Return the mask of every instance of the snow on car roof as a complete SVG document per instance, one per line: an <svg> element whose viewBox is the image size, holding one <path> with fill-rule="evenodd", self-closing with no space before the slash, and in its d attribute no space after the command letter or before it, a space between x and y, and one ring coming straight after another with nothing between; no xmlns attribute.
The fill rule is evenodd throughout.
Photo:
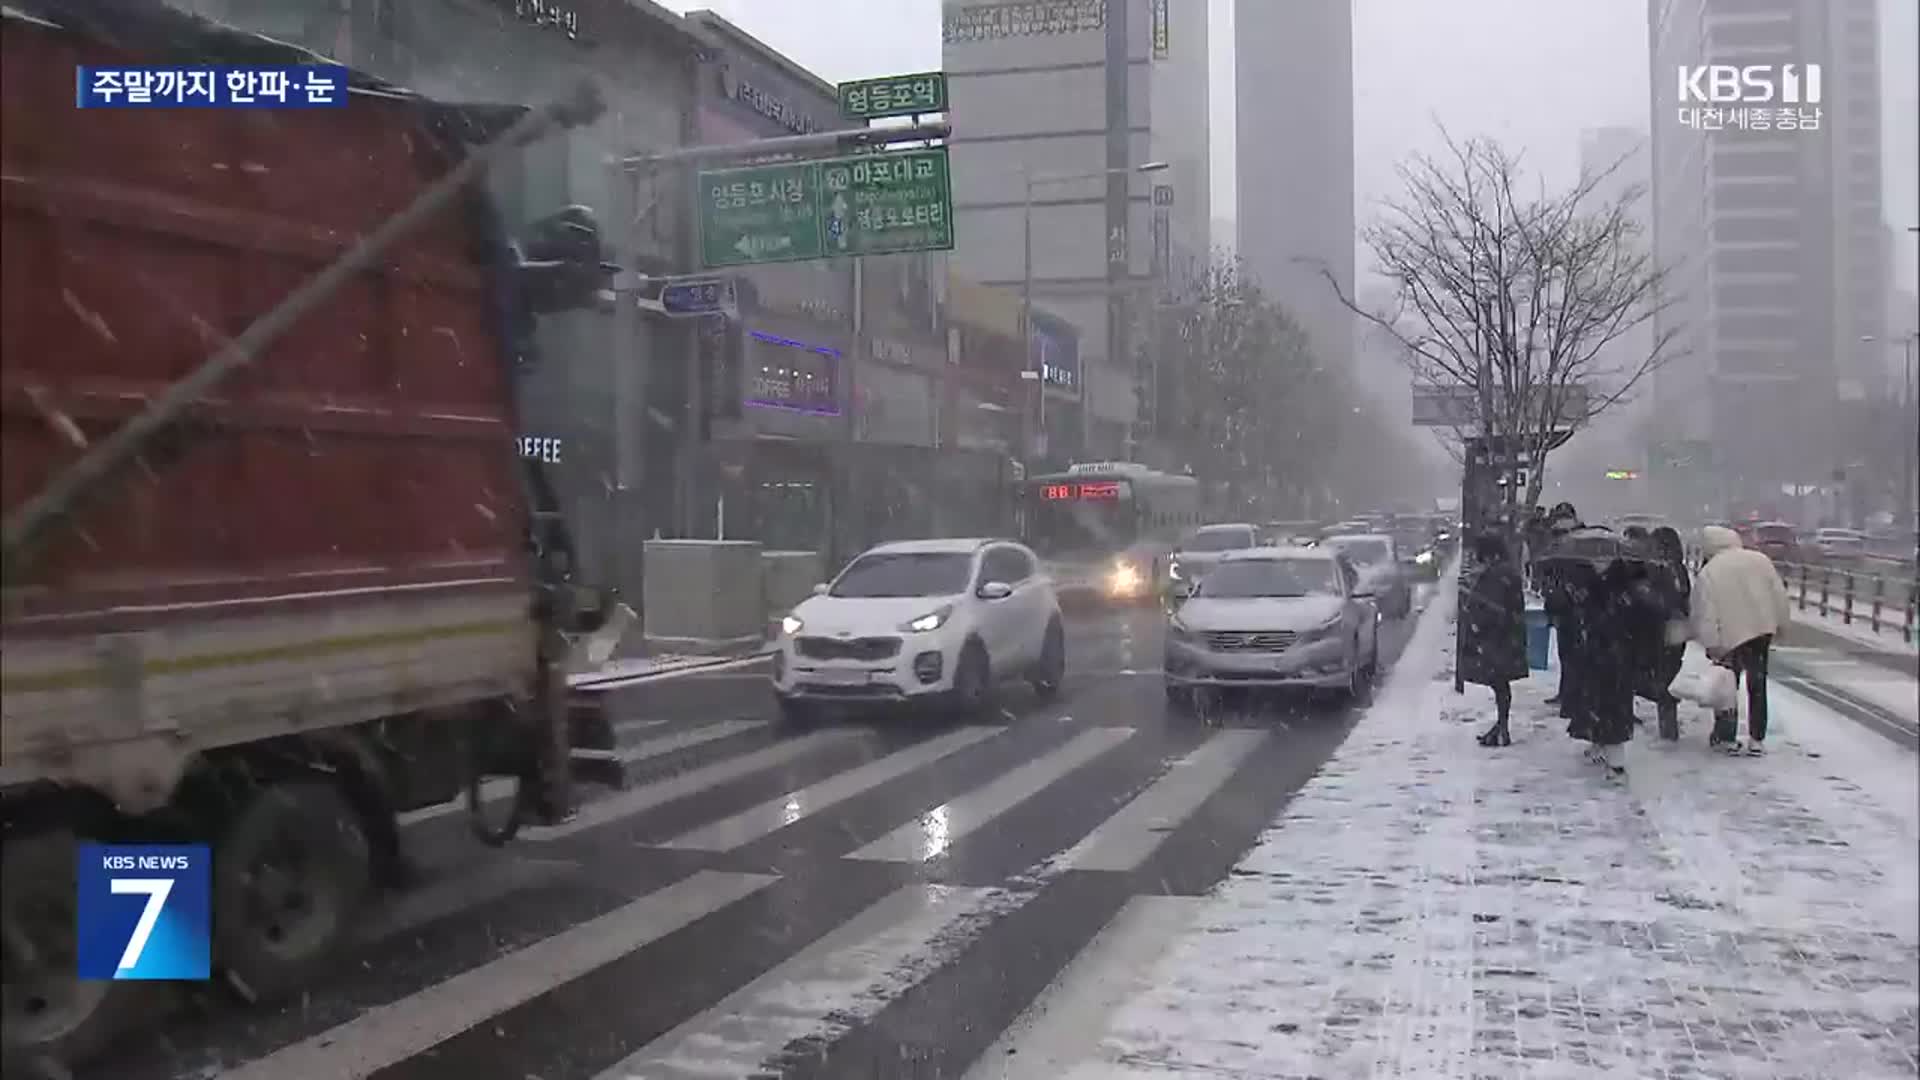
<svg viewBox="0 0 1920 1080"><path fill-rule="evenodd" d="M869 547L868 552L906 553L971 553L986 545L997 542L991 538L937 538L886 542Z"/></svg>
<svg viewBox="0 0 1920 1080"><path fill-rule="evenodd" d="M1295 558L1325 561L1332 559L1333 555L1324 549L1290 545L1270 545L1231 551L1224 554L1222 561L1243 561L1280 558Z"/></svg>

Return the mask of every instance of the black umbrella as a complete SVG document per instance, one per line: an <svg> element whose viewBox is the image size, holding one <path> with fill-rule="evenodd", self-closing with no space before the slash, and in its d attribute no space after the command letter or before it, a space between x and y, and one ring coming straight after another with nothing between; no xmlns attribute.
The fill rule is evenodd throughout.
<svg viewBox="0 0 1920 1080"><path fill-rule="evenodd" d="M1562 536L1555 541L1541 561L1547 564L1574 564L1600 570L1617 561L1649 562L1649 554L1638 545L1610 529L1595 526L1577 529Z"/></svg>

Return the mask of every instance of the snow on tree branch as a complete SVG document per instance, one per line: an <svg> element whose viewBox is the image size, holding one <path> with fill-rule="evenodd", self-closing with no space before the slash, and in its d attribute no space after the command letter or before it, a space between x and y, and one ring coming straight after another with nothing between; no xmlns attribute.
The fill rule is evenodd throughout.
<svg viewBox="0 0 1920 1080"><path fill-rule="evenodd" d="M1458 141L1447 135L1445 154L1416 157L1398 170L1406 189L1361 231L1379 273L1395 291L1390 309L1363 310L1330 273L1322 272L1344 306L1393 337L1418 384L1472 388L1478 431L1507 438L1538 463L1576 431L1633 393L1642 381L1676 356L1677 329L1663 326L1644 349L1629 349L1627 336L1673 303L1635 207L1646 191L1636 184L1607 197L1600 191L1623 166L1625 158L1557 193L1527 182L1521 160L1488 138ZM1530 504L1539 498L1542 473L1535 467L1525 497Z"/></svg>

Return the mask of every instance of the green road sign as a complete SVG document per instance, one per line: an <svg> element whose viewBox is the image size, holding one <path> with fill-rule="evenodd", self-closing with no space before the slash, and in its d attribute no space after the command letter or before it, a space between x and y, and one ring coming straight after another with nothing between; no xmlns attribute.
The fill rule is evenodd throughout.
<svg viewBox="0 0 1920 1080"><path fill-rule="evenodd" d="M952 249L954 242L948 150L944 147L709 171L699 173L701 254L708 268L858 255Z"/></svg>
<svg viewBox="0 0 1920 1080"><path fill-rule="evenodd" d="M948 99L947 77L944 72L928 72L838 84L838 93L841 111L844 117L858 120L942 112L947 111Z"/></svg>

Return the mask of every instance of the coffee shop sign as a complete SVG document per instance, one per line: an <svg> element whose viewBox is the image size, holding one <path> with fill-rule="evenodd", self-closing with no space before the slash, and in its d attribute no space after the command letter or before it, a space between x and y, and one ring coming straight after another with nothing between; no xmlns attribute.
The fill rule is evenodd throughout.
<svg viewBox="0 0 1920 1080"><path fill-rule="evenodd" d="M745 106L796 134L805 134L817 131L818 126L811 116L804 114L784 99L777 97L748 80L734 73L730 67L722 66L719 70L720 85L724 96Z"/></svg>

